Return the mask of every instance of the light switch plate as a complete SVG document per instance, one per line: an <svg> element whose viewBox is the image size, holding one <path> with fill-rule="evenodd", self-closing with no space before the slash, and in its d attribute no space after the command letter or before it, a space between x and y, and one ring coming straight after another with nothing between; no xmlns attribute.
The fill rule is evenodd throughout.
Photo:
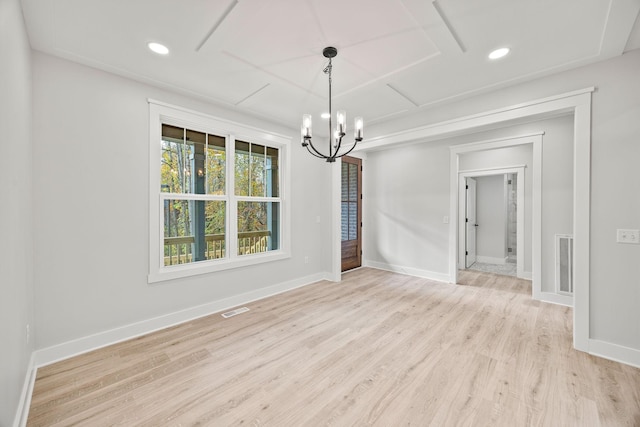
<svg viewBox="0 0 640 427"><path fill-rule="evenodd" d="M634 229L617 229L617 243L640 244L640 230Z"/></svg>

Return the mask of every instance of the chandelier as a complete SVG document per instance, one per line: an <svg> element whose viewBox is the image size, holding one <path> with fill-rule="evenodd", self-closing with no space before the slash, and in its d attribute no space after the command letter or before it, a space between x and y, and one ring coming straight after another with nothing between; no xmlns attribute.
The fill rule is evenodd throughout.
<svg viewBox="0 0 640 427"><path fill-rule="evenodd" d="M301 128L302 146L307 148L310 153L316 157L326 159L327 162L335 162L335 159L342 157L350 153L363 138L363 121L362 117L356 117L354 125L354 142L348 149L341 152L343 138L346 134L346 112L342 110L338 111L336 117L336 127L332 137L332 86L332 60L337 54L337 49L334 47L327 47L323 49L323 56L329 59L328 65L322 71L328 75L329 87L329 134L328 153L325 153L315 147L312 141L312 117L309 113L303 115Z"/></svg>

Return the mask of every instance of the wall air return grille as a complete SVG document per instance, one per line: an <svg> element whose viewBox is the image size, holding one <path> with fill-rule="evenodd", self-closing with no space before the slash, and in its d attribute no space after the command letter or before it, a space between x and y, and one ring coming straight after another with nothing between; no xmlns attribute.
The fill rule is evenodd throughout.
<svg viewBox="0 0 640 427"><path fill-rule="evenodd" d="M556 292L560 294L573 295L573 237L570 235L555 234L556 244Z"/></svg>

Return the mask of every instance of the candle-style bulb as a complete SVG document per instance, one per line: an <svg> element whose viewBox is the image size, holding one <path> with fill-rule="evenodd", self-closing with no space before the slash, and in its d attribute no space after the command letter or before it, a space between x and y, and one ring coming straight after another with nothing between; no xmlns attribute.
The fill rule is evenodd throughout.
<svg viewBox="0 0 640 427"><path fill-rule="evenodd" d="M343 134L346 132L346 112L342 110L337 112L337 129L338 133Z"/></svg>
<svg viewBox="0 0 640 427"><path fill-rule="evenodd" d="M355 138L357 141L362 140L363 136L363 118L361 117L356 117L354 122L355 134Z"/></svg>
<svg viewBox="0 0 640 427"><path fill-rule="evenodd" d="M303 138L310 138L312 135L312 116L309 114L305 114L304 113L302 122L301 133Z"/></svg>

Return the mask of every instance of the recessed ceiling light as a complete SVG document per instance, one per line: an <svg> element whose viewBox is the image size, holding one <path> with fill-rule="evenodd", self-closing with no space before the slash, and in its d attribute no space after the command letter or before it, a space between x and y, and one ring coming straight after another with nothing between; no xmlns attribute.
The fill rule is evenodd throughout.
<svg viewBox="0 0 640 427"><path fill-rule="evenodd" d="M149 49L156 53L161 55L165 55L169 53L169 49L165 46L159 43L153 42L149 42L148 45Z"/></svg>
<svg viewBox="0 0 640 427"><path fill-rule="evenodd" d="M326 119L330 118L330 114L325 112L326 113L322 113L321 116L321 118Z"/></svg>
<svg viewBox="0 0 640 427"><path fill-rule="evenodd" d="M497 59L501 58L505 56L510 52L509 48L504 47L495 50L491 52L488 56L490 59Z"/></svg>

